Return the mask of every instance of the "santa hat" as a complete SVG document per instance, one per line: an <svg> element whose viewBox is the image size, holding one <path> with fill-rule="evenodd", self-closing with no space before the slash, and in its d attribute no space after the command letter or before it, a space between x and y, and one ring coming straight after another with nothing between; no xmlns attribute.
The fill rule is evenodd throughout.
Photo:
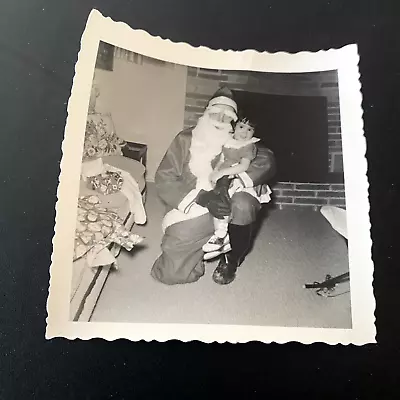
<svg viewBox="0 0 400 400"><path fill-rule="evenodd" d="M237 112L237 105L233 98L233 93L229 88L223 87L216 91L210 100L208 104L209 107L221 105L231 106L234 110L236 114Z"/></svg>

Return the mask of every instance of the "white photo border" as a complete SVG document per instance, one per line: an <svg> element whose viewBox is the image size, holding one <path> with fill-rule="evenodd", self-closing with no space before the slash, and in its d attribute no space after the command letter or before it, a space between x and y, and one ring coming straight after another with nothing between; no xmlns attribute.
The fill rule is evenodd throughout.
<svg viewBox="0 0 400 400"><path fill-rule="evenodd" d="M178 43L152 36L144 31L131 29L128 25L105 18L98 10L91 10L83 36L68 106L68 115L62 147L63 154L57 196L55 230L47 307L48 312L46 338L62 337L70 339L83 339L100 338L111 340L123 338L135 341L168 340L242 343L252 341L284 343L294 341L306 344L321 342L329 344L357 344L375 343L375 301L373 293L373 265L371 253L372 244L370 230L366 148L366 143L363 131L361 87L358 68L359 57L356 45L349 45L339 49L291 54L283 52L271 53L249 50L238 52L230 50L213 50L203 47L196 48L184 43ZM351 297L352 329L340 329L256 326L181 324L71 322L69 316L69 300L72 272L72 259L81 162L81 153L76 149L82 149L90 94L98 47L100 40L131 51L172 63L212 69L243 70L283 73L293 73L338 70L344 165L346 202L349 243L349 262L351 277Z"/></svg>

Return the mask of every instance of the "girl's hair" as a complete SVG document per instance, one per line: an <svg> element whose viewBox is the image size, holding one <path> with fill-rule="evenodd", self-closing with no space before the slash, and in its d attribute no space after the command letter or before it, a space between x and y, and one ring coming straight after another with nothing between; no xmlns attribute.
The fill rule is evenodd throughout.
<svg viewBox="0 0 400 400"><path fill-rule="evenodd" d="M254 130L256 126L256 124L252 122L247 118L245 117L242 117L240 118L235 122L235 127L236 125L236 124L241 123L249 126L253 128Z"/></svg>

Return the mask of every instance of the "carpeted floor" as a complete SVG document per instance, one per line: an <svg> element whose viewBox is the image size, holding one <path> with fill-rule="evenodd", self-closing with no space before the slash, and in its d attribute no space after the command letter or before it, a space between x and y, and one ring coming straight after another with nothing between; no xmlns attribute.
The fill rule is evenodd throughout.
<svg viewBox="0 0 400 400"><path fill-rule="evenodd" d="M351 328L351 315L349 283L342 284L337 290L336 297L326 298L318 296L314 291L303 289L304 283L324 280L326 273L335 276L348 271L347 249L343 239L334 231L320 213L307 209L270 211L263 220L253 248L240 269L236 280L230 285L222 287L215 284L210 278L216 263L208 263L206 275L195 284L167 286L153 280L149 273L151 266L160 253L161 223L164 210L155 193L154 184L148 183L148 193L146 204L148 223L144 226L134 226L133 231L146 237L145 244L129 253L123 251L119 258L119 270L110 274L92 317L91 321L117 322L188 323L237 324L301 327Z"/></svg>

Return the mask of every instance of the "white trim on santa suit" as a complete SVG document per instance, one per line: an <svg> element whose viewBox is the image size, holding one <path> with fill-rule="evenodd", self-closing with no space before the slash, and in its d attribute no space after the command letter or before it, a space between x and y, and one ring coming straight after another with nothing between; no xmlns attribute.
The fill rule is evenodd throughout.
<svg viewBox="0 0 400 400"><path fill-rule="evenodd" d="M231 132L232 128L230 123L224 123L213 121L208 114L215 112L219 105L226 105L232 107L233 110L219 108L230 116L236 116L237 107L235 102L230 98L224 95L218 95L211 100L203 115L199 120L192 132L192 139L190 147L189 171L197 178L196 184L196 188L192 190L182 199L177 208L170 211L166 214L162 223L163 233L170 225L180 222L192 219L208 213L208 209L197 204L195 200L201 190L211 190L212 188L209 177L213 170L212 162L221 152L223 146L231 136Z"/></svg>
<svg viewBox="0 0 400 400"><path fill-rule="evenodd" d="M260 140L259 138L253 137L251 139L247 140L239 140L232 137L224 144L224 148L239 149L246 146L250 144L259 142Z"/></svg>

